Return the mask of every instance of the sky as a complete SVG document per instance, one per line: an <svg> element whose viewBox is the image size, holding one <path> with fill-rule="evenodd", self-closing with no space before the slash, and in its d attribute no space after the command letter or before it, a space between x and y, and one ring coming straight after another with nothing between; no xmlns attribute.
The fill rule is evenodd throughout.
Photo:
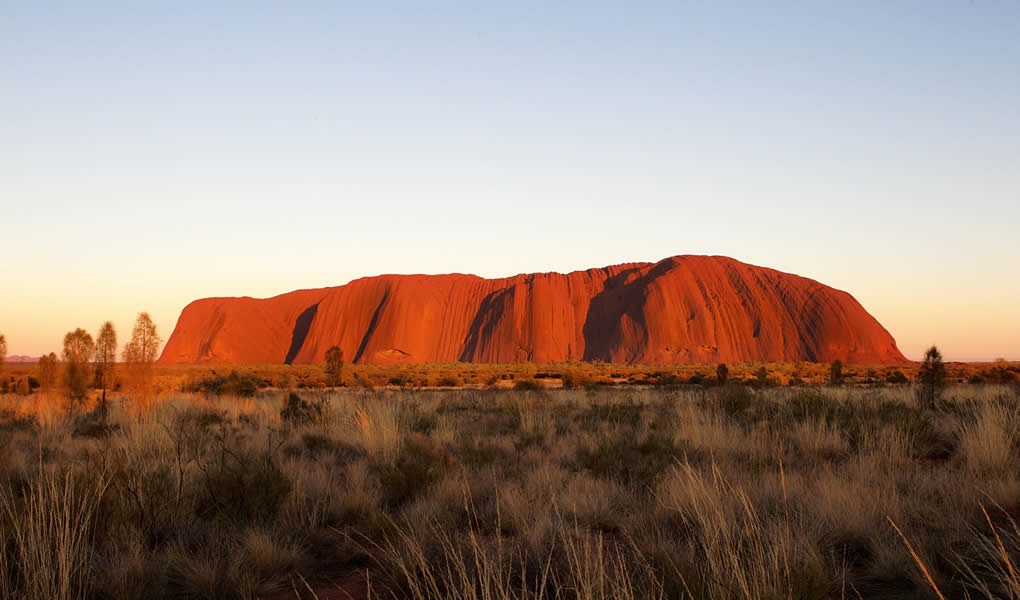
<svg viewBox="0 0 1020 600"><path fill-rule="evenodd" d="M384 273L473 273L484 276L579 269L686 254L719 254L809 277L853 294L915 360L933 343L951 360L1020 359L1020 2L597 2L416 3L0 2L0 328L13 355L59 351L64 332L114 320L123 342L138 311L150 311L165 340L188 301L209 296L266 296Z"/></svg>

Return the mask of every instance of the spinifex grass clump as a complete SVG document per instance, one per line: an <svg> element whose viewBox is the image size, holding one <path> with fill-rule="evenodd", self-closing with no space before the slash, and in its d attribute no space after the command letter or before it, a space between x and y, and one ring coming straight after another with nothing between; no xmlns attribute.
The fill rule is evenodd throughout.
<svg viewBox="0 0 1020 600"><path fill-rule="evenodd" d="M0 549L0 595L7 597L70 599L86 597L91 593L95 575L95 558L97 551L93 539L98 507L109 483L106 472L91 473L91 479L71 470L53 470L39 466L16 492L12 487L0 493L0 519L3 545Z"/></svg>

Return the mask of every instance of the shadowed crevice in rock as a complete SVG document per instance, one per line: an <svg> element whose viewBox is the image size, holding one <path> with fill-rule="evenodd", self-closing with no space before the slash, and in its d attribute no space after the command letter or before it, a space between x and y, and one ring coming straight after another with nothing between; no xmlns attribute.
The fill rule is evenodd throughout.
<svg viewBox="0 0 1020 600"><path fill-rule="evenodd" d="M387 289L384 293L382 298L373 314L368 328L359 346L353 362L358 364L366 348L378 324L379 319L388 300L391 292Z"/></svg>
<svg viewBox="0 0 1020 600"><path fill-rule="evenodd" d="M200 345L198 353L198 360L206 360L212 357L212 345L217 335L224 325L226 320L226 315L221 311L217 311L207 336L205 340Z"/></svg>
<svg viewBox="0 0 1020 600"><path fill-rule="evenodd" d="M492 339L493 333L503 317L508 299L512 298L513 287L493 291L484 298L469 329L463 345L463 349L458 359L461 362L471 362L476 361L484 348L485 341Z"/></svg>
<svg viewBox="0 0 1020 600"><path fill-rule="evenodd" d="M639 268L626 269L606 280L604 289L592 298L582 330L585 343L584 361L604 360L612 361L613 348L619 347L624 336L621 329L625 315L634 324L642 329L647 329L643 310L645 290L650 282L669 272L673 265L666 261L662 261L644 272ZM634 360L629 356L628 361Z"/></svg>
<svg viewBox="0 0 1020 600"><path fill-rule="evenodd" d="M628 268L606 280L602 290L592 297L582 329L585 346L583 361L610 360L611 347L618 336L619 321L626 309L627 297L627 279L638 272L639 268Z"/></svg>
<svg viewBox="0 0 1020 600"><path fill-rule="evenodd" d="M296 320L291 340L291 344L285 359L286 364L291 364L298 354L306 338L318 309L319 303L316 303L303 311Z"/></svg>

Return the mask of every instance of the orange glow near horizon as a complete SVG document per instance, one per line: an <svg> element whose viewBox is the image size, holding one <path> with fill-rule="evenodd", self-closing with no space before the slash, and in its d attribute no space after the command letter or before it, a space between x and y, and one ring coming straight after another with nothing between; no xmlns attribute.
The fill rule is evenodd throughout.
<svg viewBox="0 0 1020 600"><path fill-rule="evenodd" d="M195 280L176 289L165 282L156 289L143 289L123 284L116 288L117 295L105 296L93 290L80 290L52 285L33 288L22 287L16 295L7 294L0 300L0 332L6 335L10 355L38 356L52 351L59 355L64 334L79 326L94 334L105 320L113 320L121 347L129 337L137 312L148 311L157 324L164 343L170 336L182 308L192 300L212 295L246 295L266 297L300 288L327 286L301 285L292 274L281 278L290 287L274 289L267 284L249 289L240 281L219 293L209 294L206 289L222 289L215 282ZM918 305L913 298L879 297L879 286L862 280L858 294L845 285L841 288L851 292L893 335L901 351L911 360L919 360L926 348L933 344L941 348L947 360L966 361L990 361L995 359L1020 360L1020 323L1007 296L1012 292L1008 289L1000 290L1001 297L975 298L949 290L935 301ZM911 289L918 290L919 296L937 298L935 292L924 289L922 281L910 281ZM824 277L816 277L823 283L827 283Z"/></svg>

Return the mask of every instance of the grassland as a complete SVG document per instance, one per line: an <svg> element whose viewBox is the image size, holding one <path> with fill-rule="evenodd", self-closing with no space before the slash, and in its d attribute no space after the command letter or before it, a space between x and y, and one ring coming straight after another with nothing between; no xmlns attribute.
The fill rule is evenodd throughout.
<svg viewBox="0 0 1020 600"><path fill-rule="evenodd" d="M62 397L44 393L0 397L0 596L34 598L580 598L1019 598L1020 418L1017 387L1008 385L954 385L946 390L936 412L919 409L911 385L755 387L730 383L724 386L658 385L524 390L258 389L250 396L171 392L140 408L130 397L116 396L105 419L89 404L71 413ZM184 382L205 381L205 370Z"/></svg>

